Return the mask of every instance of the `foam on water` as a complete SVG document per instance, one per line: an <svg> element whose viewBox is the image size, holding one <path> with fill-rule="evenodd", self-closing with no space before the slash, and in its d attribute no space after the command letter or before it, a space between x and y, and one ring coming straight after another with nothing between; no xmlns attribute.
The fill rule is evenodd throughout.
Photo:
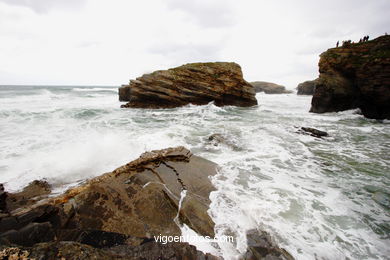
<svg viewBox="0 0 390 260"><path fill-rule="evenodd" d="M259 106L250 108L217 107L212 104L204 106L186 106L182 108L157 110L129 109L120 109L116 89L96 87L0 87L0 182L5 182L7 190L18 190L34 179L45 178L60 190L81 181L114 169L136 158L144 151L182 145L191 148L191 152L217 162L222 168L212 180L218 190L211 194L211 206L209 212L216 224L216 235L234 235L234 243L222 243L213 246L199 245L203 250L222 255L227 259L233 259L246 250L245 231L254 228L267 230L276 241L298 259L387 259L390 254L389 244L390 216L388 207L390 178L390 125L388 120L380 122L363 118L356 110L324 114L312 114L307 112L310 106L310 97L293 95L272 95L258 94ZM328 132L331 137L320 139L296 133L300 126L314 127ZM206 139L213 133L222 133L230 143L215 146ZM183 226L182 233L193 234L191 230Z"/></svg>

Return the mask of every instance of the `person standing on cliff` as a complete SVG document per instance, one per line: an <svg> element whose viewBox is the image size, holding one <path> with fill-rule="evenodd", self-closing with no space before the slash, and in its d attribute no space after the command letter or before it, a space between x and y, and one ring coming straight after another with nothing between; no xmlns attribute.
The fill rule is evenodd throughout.
<svg viewBox="0 0 390 260"><path fill-rule="evenodd" d="M339 41L337 41L336 46L336 48L339 47Z"/></svg>

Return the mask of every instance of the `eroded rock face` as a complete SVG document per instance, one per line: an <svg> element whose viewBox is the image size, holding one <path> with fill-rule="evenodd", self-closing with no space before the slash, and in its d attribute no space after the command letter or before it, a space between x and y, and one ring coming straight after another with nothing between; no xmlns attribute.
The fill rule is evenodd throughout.
<svg viewBox="0 0 390 260"><path fill-rule="evenodd" d="M297 95L313 95L315 91L316 86L318 83L318 79L314 79L316 80L312 80L306 81L302 83L298 84L297 89Z"/></svg>
<svg viewBox="0 0 390 260"><path fill-rule="evenodd" d="M294 259L286 250L279 248L269 235L263 231L253 229L246 232L248 248L246 254L239 260L259 260L263 259L284 260L292 260Z"/></svg>
<svg viewBox="0 0 390 260"><path fill-rule="evenodd" d="M135 80L131 80L129 86L122 86L119 90L119 99L122 101L130 101L121 107L142 108L171 108L183 106L188 104L203 105L213 101L218 106L232 105L245 107L257 105L257 101L255 97L255 92L252 86L243 79L243 75L239 65L235 63L219 62L213 63L193 63L166 70L156 71L150 74L146 74L140 77Z"/></svg>
<svg viewBox="0 0 390 260"><path fill-rule="evenodd" d="M382 36L374 40L366 42L349 45L346 47L333 48L321 54L320 58L319 67L320 76L312 101L310 112L321 113L339 111L356 108L360 108L365 117L379 119L390 119L390 36Z"/></svg>
<svg viewBox="0 0 390 260"><path fill-rule="evenodd" d="M186 224L198 233L205 236L214 236L214 224L207 212L210 203L209 195L214 189L208 177L216 173L216 164L205 159L192 155L190 151L182 147L179 147L145 153L138 159L111 172L90 180L80 186L69 190L63 195L20 208L14 210L9 217L0 218L0 236L3 240L29 246L18 237L26 233L26 226L45 223L47 232L54 232L58 240L76 240L81 232L88 230L94 230L118 233L125 235L137 237L151 237L155 235L180 235L181 231L174 220L178 214L178 222ZM46 242L51 240L39 241L40 226L31 226L29 230L38 230L30 240L37 242ZM182 203L179 215L178 207L182 189L187 189L187 194Z"/></svg>
<svg viewBox="0 0 390 260"><path fill-rule="evenodd" d="M107 260L114 260L118 259L129 260L150 259L169 260L173 259L194 260L217 260L221 258L200 252L193 246L186 243L176 243L162 244L151 241L144 241L138 245L123 245L114 247L102 248L103 249L97 248L80 243L68 241L64 241L60 242L53 242L36 244L34 247L21 247L17 246L9 247L0 247L0 259L18 259L22 260L33 259L47 260L62 259L71 259L88 260L92 259Z"/></svg>
<svg viewBox="0 0 390 260"><path fill-rule="evenodd" d="M47 181L43 180L35 180L27 185L21 192L8 194L7 199L7 207L8 211L12 211L18 208L23 207L30 206L34 204L38 201L48 196L51 192L51 187Z"/></svg>
<svg viewBox="0 0 390 260"><path fill-rule="evenodd" d="M256 94L258 92L263 92L267 94L281 94L292 93L292 91L288 90L286 90L284 86L269 82L260 81L256 81L254 82L250 82L251 85L254 86Z"/></svg>
<svg viewBox="0 0 390 260"><path fill-rule="evenodd" d="M154 236L182 235L178 225L186 224L200 235L214 237L214 224L207 212L210 203L209 196L214 189L209 177L217 173L217 164L194 155L182 146L144 153L137 159L113 171L87 181L83 184L71 189L57 197L46 197L50 187L45 181L34 181L21 192L14 194L7 194L0 188L0 194L6 194L5 201L8 197L19 198L23 203L14 200L10 209L6 203L4 207L4 213L0 214L0 258L23 259L157 259L221 259L214 256L202 253L188 243L174 242L165 244L154 241ZM288 254L264 237L265 233L251 234L248 252L242 259L278 259ZM179 200L183 201L179 210Z"/></svg>

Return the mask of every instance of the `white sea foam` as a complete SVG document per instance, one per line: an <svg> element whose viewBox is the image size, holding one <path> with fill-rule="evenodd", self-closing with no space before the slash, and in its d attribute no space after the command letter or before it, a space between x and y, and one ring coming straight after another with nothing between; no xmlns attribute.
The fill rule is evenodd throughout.
<svg viewBox="0 0 390 260"><path fill-rule="evenodd" d="M374 193L365 187L371 185L386 192L390 184L390 139L389 123L366 119L354 111L324 114L309 114L310 97L291 95L272 95L258 94L259 106L251 108L217 107L211 103L205 106L186 106L182 108L157 110L129 109L120 109L116 90L108 91L89 89L79 91L72 87L64 88L55 88L0 91L0 182L5 182L6 188L15 191L34 179L45 178L57 187L57 192L78 182L112 170L136 158L144 151L182 145L189 148L196 154L221 164L221 171L212 180L217 188L211 195L211 206L209 212L216 224L216 235L234 235L235 242L216 245L198 245L201 249L233 259L246 250L245 231L257 227L267 231L297 259L387 259L390 254L389 244L389 226L390 216L388 210L371 199ZM328 132L330 137L320 139L296 133L300 126L314 127ZM229 143L215 146L206 139L213 133L220 133L228 139ZM183 233L194 235L193 231L182 228Z"/></svg>
<svg viewBox="0 0 390 260"><path fill-rule="evenodd" d="M81 92L96 92L107 91L118 92L118 88L117 87L113 88L106 87L102 88L96 87L92 88L88 88L84 87L86 88L73 88L72 91Z"/></svg>

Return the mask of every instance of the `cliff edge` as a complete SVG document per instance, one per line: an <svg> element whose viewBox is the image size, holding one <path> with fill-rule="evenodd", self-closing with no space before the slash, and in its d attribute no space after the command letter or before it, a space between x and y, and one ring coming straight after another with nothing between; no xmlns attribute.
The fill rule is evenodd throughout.
<svg viewBox="0 0 390 260"><path fill-rule="evenodd" d="M319 68L320 76L312 100L310 112L320 113L341 111L356 108L360 108L364 116L368 118L381 119L390 119L390 36L385 35L367 42L358 43L330 49L320 55Z"/></svg>

